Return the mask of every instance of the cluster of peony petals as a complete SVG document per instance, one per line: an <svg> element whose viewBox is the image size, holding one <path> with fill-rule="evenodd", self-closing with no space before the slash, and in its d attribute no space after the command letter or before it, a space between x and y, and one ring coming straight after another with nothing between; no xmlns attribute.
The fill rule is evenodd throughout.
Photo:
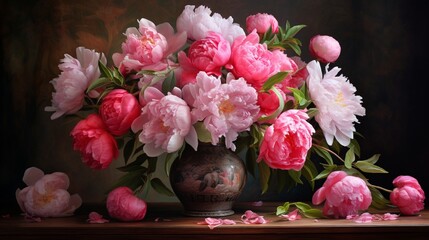
<svg viewBox="0 0 429 240"><path fill-rule="evenodd" d="M258 161L264 160L265 163L270 167L274 169L291 170L300 171L304 165L308 151L312 145L312 135L315 131L312 125L306 120L309 118L307 114L304 110L299 110L291 109L281 114L275 121L275 122L266 129L262 143L260 147L260 151Z"/></svg>
<svg viewBox="0 0 429 240"><path fill-rule="evenodd" d="M123 221L138 221L142 220L145 216L147 211L147 205L145 201L141 199L134 195L133 191L129 187L121 186L123 187L118 187L111 191L108 195L106 202L106 207L110 216L118 220Z"/></svg>
<svg viewBox="0 0 429 240"><path fill-rule="evenodd" d="M108 167L114 159L118 158L119 152L117 143L113 136L108 131L102 120L98 114L91 114L85 119L79 121L70 133L73 139L73 148L81 153L82 161L91 168L96 169L104 169Z"/></svg>
<svg viewBox="0 0 429 240"><path fill-rule="evenodd" d="M338 218L345 218L350 215L357 215L360 210L367 210L372 201L371 193L365 182L361 178L347 175L347 173L343 171L335 171L330 173L322 187L315 192L312 199L313 204L318 205L325 201L325 204L323 208L323 214L326 216Z"/></svg>
<svg viewBox="0 0 429 240"><path fill-rule="evenodd" d="M84 100L85 92L90 84L100 76L100 71L98 67L98 62L99 60L105 64L107 61L104 55L83 47L77 47L76 51L77 59L65 53L65 58L62 59L59 68L61 72L59 76L51 81L55 91L52 95L52 106L45 107L45 111L54 111L50 119L55 119L65 114L70 114L75 113L82 108ZM97 96L97 91L91 91L90 96Z"/></svg>
<svg viewBox="0 0 429 240"><path fill-rule="evenodd" d="M17 189L16 194L16 198L21 210L29 216L38 217L60 217L73 215L74 211L81 206L82 201L79 195L77 194L70 195L67 190L69 187L69 178L65 173L57 172L45 175L43 171L35 167L29 167L24 173L23 180L28 186L22 189Z"/></svg>
<svg viewBox="0 0 429 240"><path fill-rule="evenodd" d="M390 200L393 205L397 206L402 214L407 215L414 215L421 211L424 207L425 194L418 181L414 177L408 176L398 176L393 180L393 184L395 187L390 194Z"/></svg>

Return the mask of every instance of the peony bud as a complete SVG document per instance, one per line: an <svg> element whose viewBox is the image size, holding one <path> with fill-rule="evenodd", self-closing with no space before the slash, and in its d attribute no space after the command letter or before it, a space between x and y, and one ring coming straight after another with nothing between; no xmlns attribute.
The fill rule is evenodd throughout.
<svg viewBox="0 0 429 240"><path fill-rule="evenodd" d="M413 215L417 213L424 208L425 195L423 190L416 179L410 176L399 176L394 179L393 183L396 188L391 192L390 196L390 200L393 205L397 206L402 214L407 215Z"/></svg>
<svg viewBox="0 0 429 240"><path fill-rule="evenodd" d="M277 33L278 31L278 22L276 18L272 15L264 13L259 13L257 14L248 16L246 19L246 32L251 33L255 28L258 34L263 34L268 31L269 28L271 27L273 33Z"/></svg>
<svg viewBox="0 0 429 240"><path fill-rule="evenodd" d="M332 37L331 36L323 35L317 35L312 38L311 37L309 48L311 55L318 60L324 63L328 63L335 62L338 58L341 52L341 47L338 41Z"/></svg>
<svg viewBox="0 0 429 240"><path fill-rule="evenodd" d="M141 220L145 217L147 210L147 205L145 201L136 197L131 189L123 186L124 187L119 187L110 192L107 198L106 205L108 212L111 217L121 221L137 221Z"/></svg>

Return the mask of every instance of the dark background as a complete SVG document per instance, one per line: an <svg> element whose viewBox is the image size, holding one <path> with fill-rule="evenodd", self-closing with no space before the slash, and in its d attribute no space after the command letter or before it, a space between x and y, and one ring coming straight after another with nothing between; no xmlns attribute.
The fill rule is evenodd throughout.
<svg viewBox="0 0 429 240"><path fill-rule="evenodd" d="M60 74L57 65L66 52L74 56L76 47L83 46L105 53L110 65L112 53L120 51L120 45L124 38L122 34L127 27L138 26L136 20L144 17L156 23L169 22L173 25L186 4L205 5L226 18L230 16L244 28L246 16L260 12L273 14L282 26L288 19L292 25L307 24L297 37L303 41L303 60L310 60L307 47L309 39L316 34L326 34L335 37L342 45L342 53L335 65L342 68L342 72L357 88L357 94L363 97L363 105L366 109L366 115L355 128L366 138L361 143L362 158L367 158L376 153L381 153L379 164L390 172L383 175L367 174L371 182L392 189L392 180L399 175L412 175L418 179L424 190L429 193L428 154L429 147L427 118L428 56L428 5L426 1L396 0L308 0L223 1L219 0L199 1L147 0L143 1L75 0L54 1L50 0L40 1L2 0L1 8L1 122L0 204L4 209L16 208L15 191L18 187L23 187L22 174L27 167L36 166L48 173L59 171L67 173L71 179L70 193L80 193L85 202L99 202L103 200L106 189L118 176L114 168L116 163L105 171L92 170L82 164L78 155L72 149L69 133L75 122L63 118L52 121L43 107L51 105L52 85L48 82ZM284 200L286 195L269 194L258 198L256 186L247 186L246 198L253 200ZM311 194L304 190L296 200L310 200ZM149 201L173 201L153 194Z"/></svg>

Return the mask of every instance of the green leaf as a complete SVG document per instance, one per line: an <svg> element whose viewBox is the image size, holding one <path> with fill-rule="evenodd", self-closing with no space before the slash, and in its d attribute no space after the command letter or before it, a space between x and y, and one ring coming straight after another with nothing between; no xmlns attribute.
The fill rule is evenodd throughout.
<svg viewBox="0 0 429 240"><path fill-rule="evenodd" d="M307 159L304 166L302 170L302 174L307 181L310 185L313 190L314 188L314 186L315 184L313 180L314 178L318 173L317 169L313 162L309 159Z"/></svg>
<svg viewBox="0 0 429 240"><path fill-rule="evenodd" d="M302 212L303 215L308 218L324 218L324 216L322 212L322 210L313 208L303 211Z"/></svg>
<svg viewBox="0 0 429 240"><path fill-rule="evenodd" d="M287 213L289 209L290 205L290 203L289 202L285 202L282 206L278 206L276 210L276 215L279 215Z"/></svg>
<svg viewBox="0 0 429 240"><path fill-rule="evenodd" d="M377 209L385 209L389 207L390 201L386 199L382 193L377 189L375 187L369 186L369 189L371 193L372 199L372 201L371 206Z"/></svg>
<svg viewBox="0 0 429 240"><path fill-rule="evenodd" d="M327 163L329 165L334 165L333 160L329 152L325 149L317 145L313 145L312 148L316 153L318 155L324 159Z"/></svg>
<svg viewBox="0 0 429 240"><path fill-rule="evenodd" d="M97 79L90 84L86 91L86 93L88 93L93 90L107 85L111 83L111 80L109 78L105 77L101 77Z"/></svg>
<svg viewBox="0 0 429 240"><path fill-rule="evenodd" d="M202 122L199 121L194 124L194 127L197 133L198 139L200 142L204 142L207 143L211 142L211 135L210 131L208 131L203 122Z"/></svg>
<svg viewBox="0 0 429 240"><path fill-rule="evenodd" d="M353 147L351 148L346 152L344 166L349 169L352 168L352 164L355 160L354 148Z"/></svg>
<svg viewBox="0 0 429 240"><path fill-rule="evenodd" d="M151 158L148 158L148 173L152 173L155 172L158 158L153 157L149 157Z"/></svg>
<svg viewBox="0 0 429 240"><path fill-rule="evenodd" d="M386 170L380 167L369 162L363 161L358 161L354 163L355 166L362 171L368 173L388 173Z"/></svg>
<svg viewBox="0 0 429 240"><path fill-rule="evenodd" d="M150 182L152 188L159 193L165 195L169 196L173 196L175 195L162 181L158 178L152 178Z"/></svg>
<svg viewBox="0 0 429 240"><path fill-rule="evenodd" d="M164 80L162 84L162 92L164 93L171 92L172 90L176 85L176 79L174 75L174 71L170 71Z"/></svg>
<svg viewBox="0 0 429 240"><path fill-rule="evenodd" d="M365 160L361 160L361 162L367 162L372 164L376 164L379 159L380 155L381 154L375 154L369 158Z"/></svg>
<svg viewBox="0 0 429 240"><path fill-rule="evenodd" d="M137 169L139 170L132 171L127 173L120 178L116 183L112 185L112 187L108 190L109 192L114 189L121 186L127 186L134 190L144 185L145 181L144 180L144 176L146 173L145 169Z"/></svg>
<svg viewBox="0 0 429 240"><path fill-rule="evenodd" d="M295 202L293 203L299 210L304 211L311 209L312 207L308 204L301 202Z"/></svg>
<svg viewBox="0 0 429 240"><path fill-rule="evenodd" d="M125 145L123 151L123 155L125 164L127 164L130 159L131 159L133 151L134 151L134 147L135 141L132 139L130 139Z"/></svg>
<svg viewBox="0 0 429 240"><path fill-rule="evenodd" d="M300 89L294 88L287 88L292 91L294 97L296 102L300 105L298 106L305 106L307 103L307 99L305 97L304 91L303 93Z"/></svg>
<svg viewBox="0 0 429 240"><path fill-rule="evenodd" d="M165 157L165 172L168 177L170 172L171 166L175 160L178 156L178 152L176 151L172 153L168 153Z"/></svg>
<svg viewBox="0 0 429 240"><path fill-rule="evenodd" d="M296 183L303 184L302 180L300 179L301 175L301 171L298 171L291 170L287 171L289 175Z"/></svg>
<svg viewBox="0 0 429 240"><path fill-rule="evenodd" d="M259 174L259 178L262 191L262 195L263 194L268 190L269 185L269 181L271 173L270 169L266 164L264 161L262 161L258 163Z"/></svg>
<svg viewBox="0 0 429 240"><path fill-rule="evenodd" d="M267 91L271 89L275 84L279 83L284 80L284 79L288 74L288 72L286 72L282 71L284 72L279 72L272 76L263 84L262 89L263 91Z"/></svg>
<svg viewBox="0 0 429 240"><path fill-rule="evenodd" d="M147 159L146 156L140 156L137 158L131 163L127 165L120 167L116 168L120 171L125 172L129 172L139 170L147 171L147 168L141 166L145 161Z"/></svg>
<svg viewBox="0 0 429 240"><path fill-rule="evenodd" d="M286 38L292 38L301 30L305 27L307 26L305 25L298 25L294 26L288 29L285 35Z"/></svg>
<svg viewBox="0 0 429 240"><path fill-rule="evenodd" d="M359 157L360 157L360 146L357 140L355 139L351 139L350 143L348 147L351 148L355 149L354 150L354 154Z"/></svg>
<svg viewBox="0 0 429 240"><path fill-rule="evenodd" d="M110 79L113 79L113 75L110 69L103 63L102 63L99 59L98 64L101 74L101 76L104 76Z"/></svg>
<svg viewBox="0 0 429 240"><path fill-rule="evenodd" d="M333 171L338 167L335 165L329 165L325 168L326 169L322 171L313 179L314 181L317 180L325 178Z"/></svg>

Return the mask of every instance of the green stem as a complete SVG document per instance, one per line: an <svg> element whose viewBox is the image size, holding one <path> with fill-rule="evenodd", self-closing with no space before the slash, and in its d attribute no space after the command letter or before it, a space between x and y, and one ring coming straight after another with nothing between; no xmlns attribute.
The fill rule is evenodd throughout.
<svg viewBox="0 0 429 240"><path fill-rule="evenodd" d="M330 149L325 147L318 144L314 144L313 142L313 145L317 146L327 151L336 157L341 161L344 163L345 161L344 159L340 157L340 156Z"/></svg>
<svg viewBox="0 0 429 240"><path fill-rule="evenodd" d="M373 187L377 189L382 190L386 192L390 193L393 191L376 185L371 184L367 182L367 184L369 187Z"/></svg>

